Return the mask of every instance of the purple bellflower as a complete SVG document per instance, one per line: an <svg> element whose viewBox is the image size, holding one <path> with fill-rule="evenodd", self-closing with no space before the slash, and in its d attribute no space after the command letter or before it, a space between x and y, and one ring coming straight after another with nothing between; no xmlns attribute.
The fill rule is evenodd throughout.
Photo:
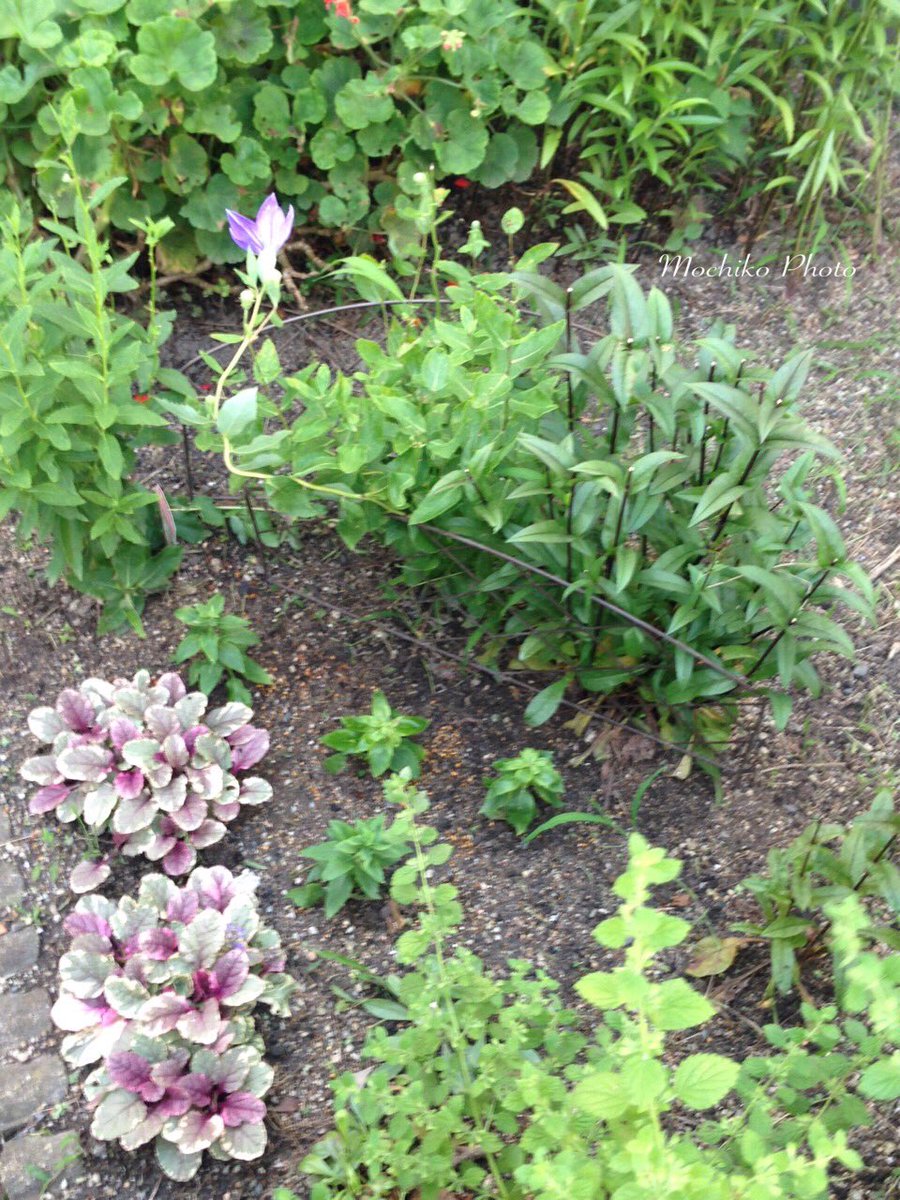
<svg viewBox="0 0 900 1200"><path fill-rule="evenodd" d="M275 277L277 253L287 242L294 224L294 208L290 205L285 213L279 205L275 193L267 196L261 205L254 220L230 209L226 209L230 235L237 246L254 254L257 258L259 278L264 283Z"/></svg>

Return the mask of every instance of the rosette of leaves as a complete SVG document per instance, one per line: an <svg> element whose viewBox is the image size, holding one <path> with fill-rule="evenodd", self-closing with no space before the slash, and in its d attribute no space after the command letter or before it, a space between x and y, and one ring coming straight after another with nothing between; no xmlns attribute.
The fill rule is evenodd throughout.
<svg viewBox="0 0 900 1200"><path fill-rule="evenodd" d="M251 1018L258 1004L286 1017L295 982L284 970L284 957L277 932L261 923L256 896L257 877L247 871L235 876L222 866L194 870L184 888L157 874L144 876L136 899L126 896L115 903L101 896L83 896L63 923L73 942L60 961L60 994L51 1011L55 1025L68 1032L61 1045L64 1058L76 1067L101 1062L85 1081L84 1092L95 1111L91 1131L100 1140L117 1140L129 1151L154 1140L159 1164L170 1178L185 1180L197 1173L205 1149L217 1158L253 1159L262 1153L266 1143L263 1096L272 1082L272 1069L262 1061L262 1045Z"/></svg>
<svg viewBox="0 0 900 1200"><path fill-rule="evenodd" d="M243 774L263 757L269 748L269 733L250 724L252 709L236 701L207 711L208 698L201 692L188 693L179 675L165 672L154 684L147 671L139 671L131 681L87 679L76 689L63 689L53 707L38 706L28 716L29 730L50 748L47 753L26 759L20 772L25 779L41 785L28 804L33 815L54 811L61 822L82 821L94 835L112 833L115 846L124 854L159 861L167 875L181 875L194 868L197 851L218 842L244 805L256 806L270 799L271 787L264 779ZM110 875L109 861L79 863L69 880L73 890L80 893L97 887Z"/></svg>
<svg viewBox="0 0 900 1200"><path fill-rule="evenodd" d="M418 778L425 749L411 740L416 735L424 731L430 723L426 718L403 715L393 709L381 690L374 692L370 714L341 717L341 728L322 737L322 744L338 752L326 759L325 768L332 773L343 771L350 756L365 757L371 774L376 778L390 771L395 773L408 768L411 778Z"/></svg>
<svg viewBox="0 0 900 1200"><path fill-rule="evenodd" d="M480 811L485 817L507 821L518 834L523 834L534 820L537 810L537 800L542 801L554 807L559 807L564 790L564 783L550 752L525 747L516 757L498 760L494 763L495 775L487 780L488 786L485 802Z"/></svg>
<svg viewBox="0 0 900 1200"><path fill-rule="evenodd" d="M387 870L411 852L409 820L405 813L398 816L390 825L386 825L384 816L379 814L371 818L348 822L337 820L329 822L327 840L300 851L303 856L315 861L304 885L290 890L287 895L299 907L311 907L324 902L326 918L335 915L356 891L368 899L377 899L384 891Z"/></svg>

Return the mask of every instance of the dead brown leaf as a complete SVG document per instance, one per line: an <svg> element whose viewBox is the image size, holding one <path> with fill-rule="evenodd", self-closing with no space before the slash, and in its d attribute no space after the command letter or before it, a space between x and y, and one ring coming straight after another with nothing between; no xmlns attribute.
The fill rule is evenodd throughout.
<svg viewBox="0 0 900 1200"><path fill-rule="evenodd" d="M736 937L721 938L714 935L702 939L695 944L692 957L685 969L686 974L698 978L721 974L728 970L732 965L740 948L746 944L748 939Z"/></svg>

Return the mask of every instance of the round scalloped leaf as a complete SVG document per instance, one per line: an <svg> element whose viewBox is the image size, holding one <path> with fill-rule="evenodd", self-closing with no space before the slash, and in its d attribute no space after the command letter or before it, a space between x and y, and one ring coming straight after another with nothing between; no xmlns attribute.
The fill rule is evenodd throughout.
<svg viewBox="0 0 900 1200"><path fill-rule="evenodd" d="M130 69L138 80L153 87L162 86L174 78L188 91L200 91L212 84L216 78L217 62L214 37L211 32L202 30L194 21L172 16L162 16L139 29L137 39L139 52L130 60Z"/></svg>
<svg viewBox="0 0 900 1200"><path fill-rule="evenodd" d="M439 167L446 173L463 175L476 169L484 159L489 137L487 128L483 122L472 117L467 111L455 110L450 115L447 121L447 140L437 143L435 153Z"/></svg>

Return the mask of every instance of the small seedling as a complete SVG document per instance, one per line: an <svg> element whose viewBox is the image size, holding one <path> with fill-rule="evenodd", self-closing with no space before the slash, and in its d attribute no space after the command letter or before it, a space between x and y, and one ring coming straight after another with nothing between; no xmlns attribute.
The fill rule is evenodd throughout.
<svg viewBox="0 0 900 1200"><path fill-rule="evenodd" d="M341 728L320 739L324 745L338 752L326 759L324 768L331 773L338 773L346 767L348 758L355 756L365 757L371 774L377 779L388 771L398 772L406 768L410 771L410 778L418 778L425 749L413 742L412 738L426 729L430 723L426 718L403 715L393 710L382 691L376 691L373 696L370 714L341 718Z"/></svg>
<svg viewBox="0 0 900 1200"><path fill-rule="evenodd" d="M217 592L205 603L182 607L175 611L176 618L188 627L188 632L177 648L172 661L179 664L190 660L187 670L189 682L208 694L225 678L226 692L230 700L250 704L251 695L244 681L259 685L272 684L272 676L246 653L247 648L258 644L260 640L246 617L225 613L223 596Z"/></svg>
<svg viewBox="0 0 900 1200"><path fill-rule="evenodd" d="M369 899L379 899L386 887L386 870L411 853L408 817L402 814L387 826L383 815L379 815L350 823L339 820L329 822L327 840L301 851L303 856L315 861L304 885L290 890L286 895L299 907L312 907L324 901L326 917L334 916L355 892Z"/></svg>
<svg viewBox="0 0 900 1200"><path fill-rule="evenodd" d="M558 809L564 790L564 784L549 752L527 748L514 758L498 760L493 764L496 775L486 780L488 788L481 814L493 820L505 820L521 836L535 819L538 799Z"/></svg>

